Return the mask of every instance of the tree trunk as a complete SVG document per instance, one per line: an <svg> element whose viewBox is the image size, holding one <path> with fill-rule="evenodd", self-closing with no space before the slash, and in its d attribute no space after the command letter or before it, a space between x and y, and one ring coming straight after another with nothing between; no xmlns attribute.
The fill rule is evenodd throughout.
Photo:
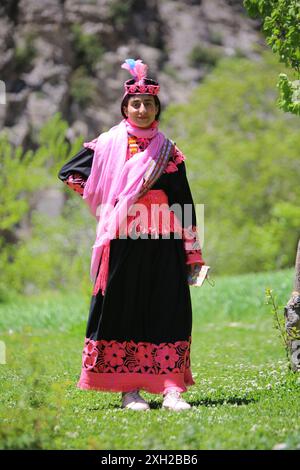
<svg viewBox="0 0 300 470"><path fill-rule="evenodd" d="M284 309L286 331L288 336L288 340L290 352L291 367L294 372L300 372L300 240L299 238L296 258L295 267L295 271L294 290L289 301Z"/></svg>

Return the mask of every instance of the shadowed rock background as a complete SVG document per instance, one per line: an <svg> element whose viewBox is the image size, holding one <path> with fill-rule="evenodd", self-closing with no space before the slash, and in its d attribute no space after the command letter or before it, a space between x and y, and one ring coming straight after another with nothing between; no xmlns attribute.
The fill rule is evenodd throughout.
<svg viewBox="0 0 300 470"><path fill-rule="evenodd" d="M220 57L238 55L255 59L259 45L264 43L258 31L258 24L247 17L241 0L204 0L200 1L186 0L129 0L125 2L120 0L43 0L2 0L0 8L0 75L6 86L8 105L0 107L0 126L6 130L12 143L27 148L34 147L37 132L46 121L59 111L70 125L68 136L70 140L80 134L90 137L97 135L104 129L109 127L120 118L119 104L122 94L122 84L129 76L119 66L127 57L140 58L149 65L149 75L161 82L161 100L164 107L171 102L181 103L186 101L190 92L217 62Z"/></svg>

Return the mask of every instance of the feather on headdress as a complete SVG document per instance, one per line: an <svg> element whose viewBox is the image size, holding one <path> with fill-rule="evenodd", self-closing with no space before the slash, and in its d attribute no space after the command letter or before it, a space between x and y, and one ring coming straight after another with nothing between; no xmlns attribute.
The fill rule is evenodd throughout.
<svg viewBox="0 0 300 470"><path fill-rule="evenodd" d="M145 78L147 74L148 66L147 64L143 64L141 59L139 59L135 60L130 58L125 60L125 61L121 66L121 68L128 70L133 77L134 77L135 81L141 81Z"/></svg>
<svg viewBox="0 0 300 470"><path fill-rule="evenodd" d="M123 98L128 94L145 94L158 95L160 87L158 82L152 79L146 77L148 69L148 65L143 63L141 59L136 59L128 58L120 67L127 70L134 77L124 82L125 94Z"/></svg>

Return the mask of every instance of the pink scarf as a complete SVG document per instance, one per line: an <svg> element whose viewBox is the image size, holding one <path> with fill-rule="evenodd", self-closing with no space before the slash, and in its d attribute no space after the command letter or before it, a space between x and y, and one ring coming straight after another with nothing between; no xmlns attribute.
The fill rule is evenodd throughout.
<svg viewBox="0 0 300 470"><path fill-rule="evenodd" d="M130 208L145 191L145 185L155 170L155 166L164 145L168 142L163 133L158 130L156 121L147 129L135 127L132 123L124 119L120 123L90 142L84 143L84 147L93 148L94 154L91 172L84 189L83 198L89 206L92 213L96 218L98 222L95 242L93 246L90 271L91 279L95 282L100 259L101 263L99 279L103 295L107 285L110 240L115 238L116 231L122 222L127 218L127 214ZM136 154L126 161L128 142L128 133L140 138L147 138L152 140L145 150Z"/></svg>

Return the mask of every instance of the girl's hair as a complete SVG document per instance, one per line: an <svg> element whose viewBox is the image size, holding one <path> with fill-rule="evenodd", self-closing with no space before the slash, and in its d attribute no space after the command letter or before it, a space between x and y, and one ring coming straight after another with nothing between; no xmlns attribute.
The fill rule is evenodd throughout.
<svg viewBox="0 0 300 470"><path fill-rule="evenodd" d="M124 106L127 107L128 105L129 98L130 98L136 95L137 94L127 94L122 101L121 106L121 112L124 118L126 119L127 117L124 112L123 108ZM161 106L159 98L158 99L157 95L150 95L154 97L155 105L158 106L158 111L155 117L155 120L158 120L161 112Z"/></svg>

